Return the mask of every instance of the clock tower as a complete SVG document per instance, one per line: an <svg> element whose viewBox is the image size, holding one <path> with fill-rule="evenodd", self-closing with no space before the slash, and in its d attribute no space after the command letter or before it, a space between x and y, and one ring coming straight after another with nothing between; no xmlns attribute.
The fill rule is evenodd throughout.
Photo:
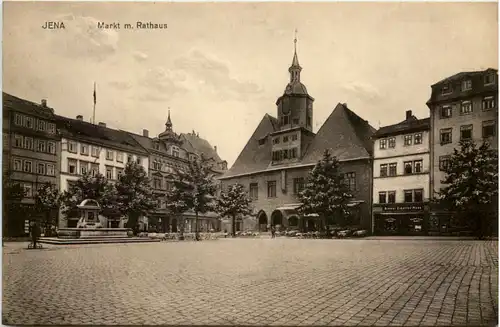
<svg viewBox="0 0 500 327"><path fill-rule="evenodd" d="M295 36L294 43L294 54L292 64L289 68L290 80L286 87L283 95L279 97L276 103L277 107L277 115L280 127L280 130L290 129L296 127L302 127L312 132L313 105L314 99L307 92L305 85L301 83L301 75L302 68L299 64L297 53L297 39Z"/></svg>

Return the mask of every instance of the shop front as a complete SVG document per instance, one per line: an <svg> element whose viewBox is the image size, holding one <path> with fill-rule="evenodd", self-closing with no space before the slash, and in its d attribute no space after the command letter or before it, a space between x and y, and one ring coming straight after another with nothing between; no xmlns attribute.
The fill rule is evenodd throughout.
<svg viewBox="0 0 500 327"><path fill-rule="evenodd" d="M373 208L374 226L374 231L375 235L428 235L429 213L429 207L427 203L397 203L395 204L374 204Z"/></svg>

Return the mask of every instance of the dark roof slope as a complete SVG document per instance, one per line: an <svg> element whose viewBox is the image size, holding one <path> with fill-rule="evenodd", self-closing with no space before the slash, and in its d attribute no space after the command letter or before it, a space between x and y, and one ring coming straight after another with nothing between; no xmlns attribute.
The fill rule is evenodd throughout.
<svg viewBox="0 0 500 327"><path fill-rule="evenodd" d="M55 115L56 125L63 137L73 137L87 141L95 144L99 144L135 153L147 154L146 150L134 139L126 132L97 125L87 122L75 119L68 118L63 116Z"/></svg>
<svg viewBox="0 0 500 327"><path fill-rule="evenodd" d="M225 173L223 177L229 177L250 172L264 170L268 167L272 159L271 154L272 144L268 136L271 133L277 130L278 123L277 119L266 113L245 146L230 169ZM265 143L259 144L259 140L265 140Z"/></svg>
<svg viewBox="0 0 500 327"><path fill-rule="evenodd" d="M430 130L430 118L418 119L414 116L411 116L410 118L399 123L387 126L382 127L374 134L374 138L378 138L392 135L396 135L405 133L421 131Z"/></svg>
<svg viewBox="0 0 500 327"><path fill-rule="evenodd" d="M2 92L3 98L3 106L4 110L13 110L17 111L22 112L29 115L33 115L50 119L54 119L54 110L48 107L44 107L40 104L25 100L4 92Z"/></svg>
<svg viewBox="0 0 500 327"><path fill-rule="evenodd" d="M306 154L301 163L304 164L315 163L321 159L325 150L329 150L331 154L341 160L349 160L365 158L369 158L372 154L373 144L371 137L375 130L369 123L357 115L344 104L338 104L322 126L321 127L307 150Z"/></svg>
<svg viewBox="0 0 500 327"><path fill-rule="evenodd" d="M190 133L181 133L180 138L183 142L183 146L188 152L192 152L198 155L202 155L207 159L212 159L217 163L223 161L219 156L215 150L207 140L201 138L197 135Z"/></svg>

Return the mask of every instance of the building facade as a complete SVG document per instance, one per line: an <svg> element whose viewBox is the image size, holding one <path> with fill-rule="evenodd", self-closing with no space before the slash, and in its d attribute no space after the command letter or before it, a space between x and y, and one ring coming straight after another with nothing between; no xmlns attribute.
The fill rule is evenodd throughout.
<svg viewBox="0 0 500 327"><path fill-rule="evenodd" d="M197 133L179 134L175 133L169 112L164 131L155 137L151 138L148 130L144 130L142 135L129 133L131 137L139 143L147 151L149 158L149 174L154 194L160 199L158 206L149 216L149 230L161 232L179 232L182 223L184 223L185 231L190 232L195 230L195 213L187 212L180 217L174 216L168 212L165 195L172 187L175 170L186 169L190 161L199 160L203 156L212 169L214 175L218 176L227 170L227 162L221 159L217 153L216 147L212 147L208 141L200 137ZM210 212L199 215L198 226L198 231L220 230L220 224L217 214Z"/></svg>
<svg viewBox="0 0 500 327"><path fill-rule="evenodd" d="M308 231L319 230L321 221L315 216L302 217L296 210L300 205L297 195L303 188L309 172L322 157L326 149L341 162L341 169L354 197L351 206L355 223L369 230L371 225L372 157L373 144L371 137L375 130L365 121L348 108L346 104L338 104L317 133L313 133L312 124L314 98L309 95L305 86L301 81L301 69L296 50L289 70L290 78L283 94L276 102L277 118L265 115L233 165L226 174L220 177L223 189L237 183L244 185L252 202L253 214L247 217L240 217L236 224L236 230L267 230L268 226ZM229 220L225 224L224 229L231 230Z"/></svg>
<svg viewBox="0 0 500 327"><path fill-rule="evenodd" d="M56 116L56 123L61 135L60 171L59 190L63 192L68 190L71 184L80 178L85 174L89 173L93 176L99 173L106 177L110 182L116 182L124 171L126 164L130 161L134 161L141 165L148 173L149 163L149 156L144 148L125 132L108 128L105 123L94 124L83 121L83 117L80 115L73 119L60 116ZM69 214L66 218L61 212L58 227L76 227L79 217L78 213ZM141 230L147 229L147 217L141 217L139 224ZM119 220L108 220L108 227L118 227Z"/></svg>
<svg viewBox="0 0 500 327"><path fill-rule="evenodd" d="M44 184L49 183L56 189L59 183L60 137L57 132L53 109L48 107L46 100L42 100L40 104L21 99L3 92L3 173L8 175L12 181L20 183L24 188L26 193L22 203L28 207L34 205L34 197L38 189ZM4 217L4 235L11 236L20 236L28 233L26 227L26 220L32 217Z"/></svg>
<svg viewBox="0 0 500 327"><path fill-rule="evenodd" d="M430 126L429 118L417 119L410 110L406 112L406 119L400 123L380 128L374 135L373 188L373 233L379 235L426 235L428 231L429 215L430 179L429 180L430 164L429 133Z"/></svg>
<svg viewBox="0 0 500 327"><path fill-rule="evenodd" d="M454 149L459 147L460 140L474 140L479 146L483 141L488 141L492 148L498 149L498 72L492 68L484 71L462 72L445 79L431 86L432 90L431 96L427 103L430 110L430 131L431 164L430 171L431 199L435 199L438 191L442 188L442 181L445 176L443 169L446 165ZM445 208L433 206L430 220L430 228L432 233L449 234L462 227L454 225L453 215Z"/></svg>

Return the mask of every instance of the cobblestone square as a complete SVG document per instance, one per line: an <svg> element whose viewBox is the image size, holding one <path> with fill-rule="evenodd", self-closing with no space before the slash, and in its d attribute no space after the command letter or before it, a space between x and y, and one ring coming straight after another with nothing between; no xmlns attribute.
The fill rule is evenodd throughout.
<svg viewBox="0 0 500 327"><path fill-rule="evenodd" d="M3 249L3 324L89 324L256 325L407 326L492 325L497 322L498 298L498 245L497 241L363 240L233 239L222 239L217 241L69 246L47 246L42 250L25 250L27 243L6 243Z"/></svg>

